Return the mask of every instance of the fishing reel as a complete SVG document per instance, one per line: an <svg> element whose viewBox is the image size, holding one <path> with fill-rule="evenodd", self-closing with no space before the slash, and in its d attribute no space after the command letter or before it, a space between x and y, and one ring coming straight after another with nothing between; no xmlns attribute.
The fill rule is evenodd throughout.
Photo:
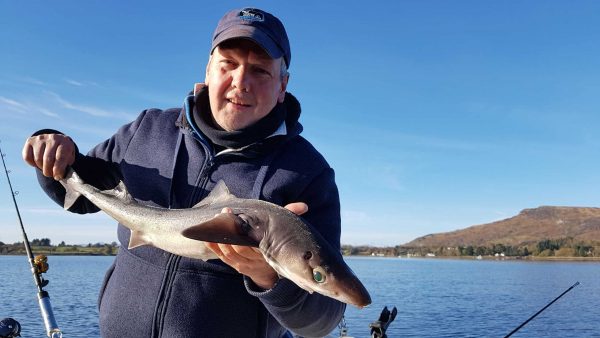
<svg viewBox="0 0 600 338"><path fill-rule="evenodd" d="M1 320L0 321L0 338L9 338L20 337L21 326L19 322L12 318L5 318Z"/></svg>
<svg viewBox="0 0 600 338"><path fill-rule="evenodd" d="M47 256L43 255L37 255L34 259L34 264L38 273L44 273L48 271L49 267L49 266L47 262Z"/></svg>
<svg viewBox="0 0 600 338"><path fill-rule="evenodd" d="M40 279L40 285L42 288L46 286L49 282L49 281L44 279L41 274L47 272L49 268L49 264L47 262L47 256L43 255L38 255L34 257L33 266L34 272Z"/></svg>

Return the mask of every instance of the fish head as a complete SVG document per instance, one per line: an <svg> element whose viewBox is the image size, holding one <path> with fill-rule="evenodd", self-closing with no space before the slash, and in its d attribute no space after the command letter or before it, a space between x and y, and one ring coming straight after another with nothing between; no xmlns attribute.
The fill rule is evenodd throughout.
<svg viewBox="0 0 600 338"><path fill-rule="evenodd" d="M182 232L184 237L203 241L254 246L258 247L269 265L281 276L290 280L300 287L311 293L316 292L348 304L363 307L371 303L370 295L364 286L344 261L340 251L335 249L321 236L319 232L295 214L283 207L259 200L237 199L231 196L224 198L212 191L211 195L217 196L201 202L206 205L209 200L214 210L220 210L224 207L230 208L231 213L219 214L207 222L189 227Z"/></svg>
<svg viewBox="0 0 600 338"><path fill-rule="evenodd" d="M371 297L362 283L343 259L341 253L333 248L317 231L304 222L292 227L288 225L301 221L296 217L288 219L286 223L288 228L293 229L286 232L278 231L273 231L281 220L276 221L271 217L268 232L259 246L268 263L277 271L279 275L292 281L300 287L311 293L316 292L348 304L354 305L360 308L371 304Z"/></svg>

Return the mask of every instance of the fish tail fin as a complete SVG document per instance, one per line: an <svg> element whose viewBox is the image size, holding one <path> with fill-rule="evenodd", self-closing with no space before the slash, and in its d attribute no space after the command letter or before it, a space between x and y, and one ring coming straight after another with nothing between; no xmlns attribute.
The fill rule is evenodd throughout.
<svg viewBox="0 0 600 338"><path fill-rule="evenodd" d="M66 210L70 208L81 195L81 194L73 188L72 182L82 182L81 178L78 176L76 172L69 168L65 176L65 178L60 180L60 182L66 190L65 199L62 207Z"/></svg>

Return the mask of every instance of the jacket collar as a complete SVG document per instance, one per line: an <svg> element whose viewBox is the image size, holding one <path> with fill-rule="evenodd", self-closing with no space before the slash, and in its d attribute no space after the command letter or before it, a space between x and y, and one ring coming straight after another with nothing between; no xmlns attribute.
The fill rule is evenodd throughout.
<svg viewBox="0 0 600 338"><path fill-rule="evenodd" d="M298 120L301 113L301 107L299 101L290 93L286 91L284 102L286 113L285 121L270 135L252 144L236 149L227 149L226 152L237 151L242 151L248 148L266 143L272 143L277 140L287 140L296 137L302 132L303 128ZM214 148L213 142L199 129L194 121L194 116L193 111L197 94L202 90L206 90L205 85L200 83L196 83L193 91L189 93L185 100L179 116L175 123L183 132L192 134L195 137L210 145Z"/></svg>

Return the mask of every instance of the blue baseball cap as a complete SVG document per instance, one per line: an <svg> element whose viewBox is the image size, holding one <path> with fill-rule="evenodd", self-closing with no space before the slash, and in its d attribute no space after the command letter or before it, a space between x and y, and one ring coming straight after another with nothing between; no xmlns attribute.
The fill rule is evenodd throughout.
<svg viewBox="0 0 600 338"><path fill-rule="evenodd" d="M254 8L244 8L227 12L220 20L214 32L212 41L211 54L218 45L227 40L239 38L244 38L252 40L265 50L269 56L276 59L282 56L288 68L291 60L291 53L290 46L287 34L283 25L279 19L271 14L262 10Z"/></svg>

